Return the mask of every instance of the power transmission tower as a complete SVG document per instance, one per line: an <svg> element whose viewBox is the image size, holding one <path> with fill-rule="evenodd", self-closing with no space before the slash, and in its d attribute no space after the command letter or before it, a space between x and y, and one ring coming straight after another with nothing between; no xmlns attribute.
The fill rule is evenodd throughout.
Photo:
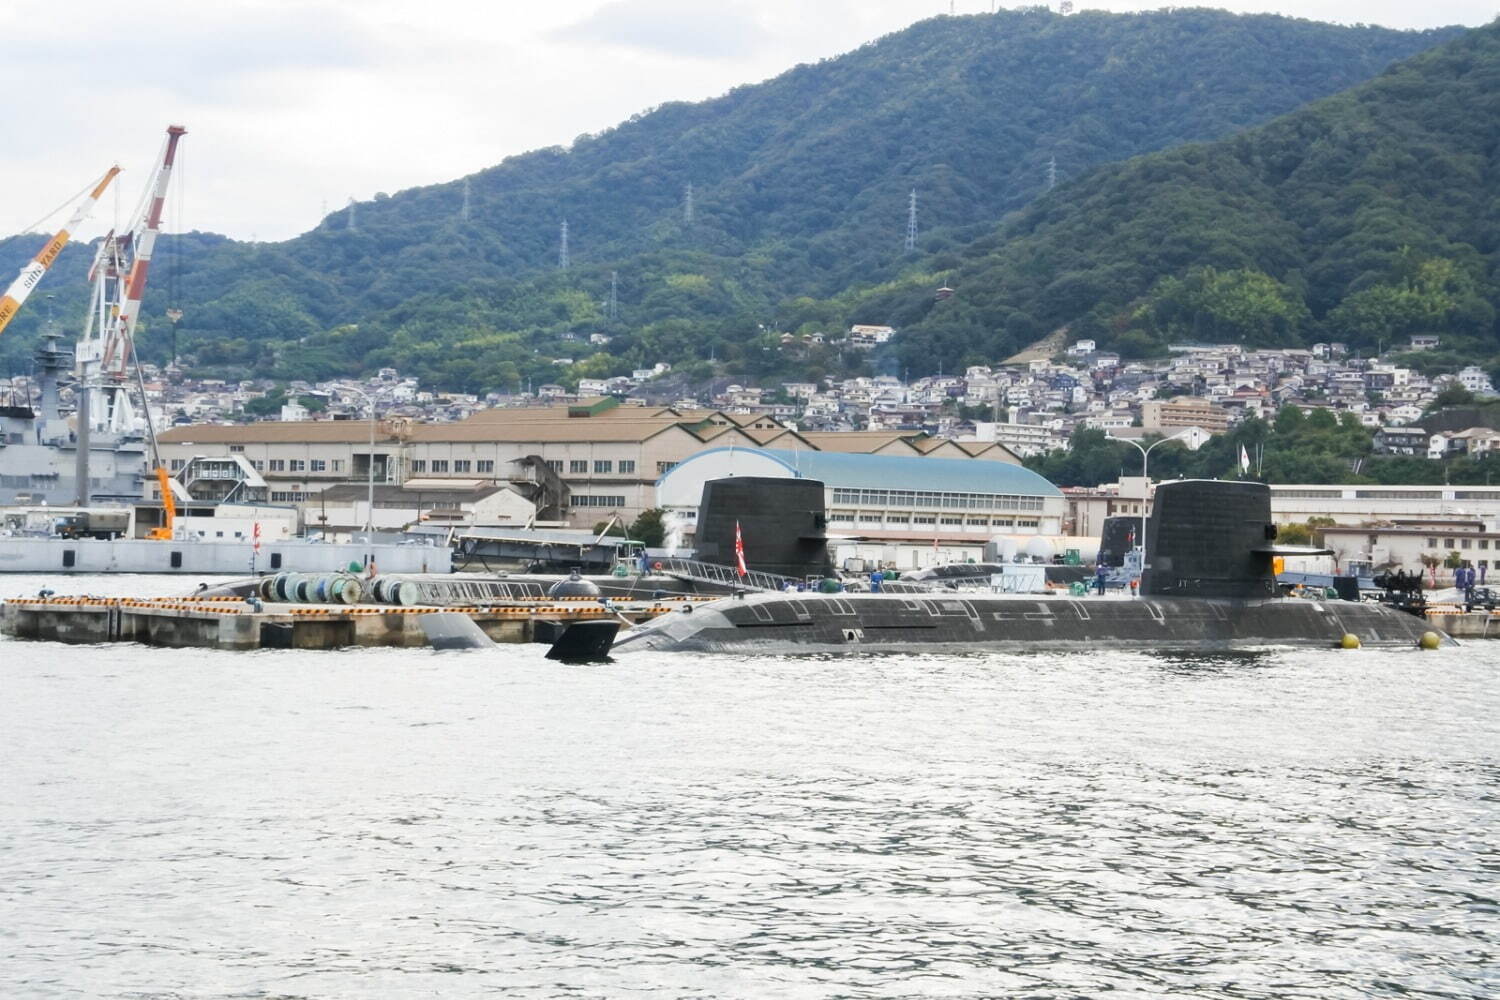
<svg viewBox="0 0 1500 1000"><path fill-rule="evenodd" d="M462 203L460 215L462 221L469 221L471 216L471 208L472 194L471 181L466 178L463 183L463 190Z"/></svg>
<svg viewBox="0 0 1500 1000"><path fill-rule="evenodd" d="M607 319L612 323L618 320L618 275L617 271L611 271L611 279L610 292L607 307Z"/></svg>
<svg viewBox="0 0 1500 1000"><path fill-rule="evenodd" d="M688 183L686 187L684 205L684 223L691 224L694 220L694 189L692 183Z"/></svg>
<svg viewBox="0 0 1500 1000"><path fill-rule="evenodd" d="M915 187L910 191L907 227L905 241L905 250L908 254L916 250L917 231L917 193Z"/></svg>
<svg viewBox="0 0 1500 1000"><path fill-rule="evenodd" d="M1056 186L1057 178L1057 170L1056 157L1052 156L1049 160L1046 170L1046 190L1050 191Z"/></svg>
<svg viewBox="0 0 1500 1000"><path fill-rule="evenodd" d="M569 250L569 226L565 217L561 223L560 234L559 261L559 269L564 270L568 269L570 265Z"/></svg>
<svg viewBox="0 0 1500 1000"><path fill-rule="evenodd" d="M356 205L355 201L352 197L348 199L348 222L347 229L351 232L357 232Z"/></svg>

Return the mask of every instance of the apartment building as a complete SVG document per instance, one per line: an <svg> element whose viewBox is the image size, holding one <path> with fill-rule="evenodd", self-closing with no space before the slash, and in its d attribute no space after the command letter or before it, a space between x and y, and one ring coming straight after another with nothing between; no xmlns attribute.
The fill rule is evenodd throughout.
<svg viewBox="0 0 1500 1000"><path fill-rule="evenodd" d="M1222 433L1230 427L1230 415L1226 409L1205 399L1194 397L1180 396L1169 400L1152 399L1142 404L1142 425L1145 429L1162 431L1181 428L1200 427L1212 433Z"/></svg>

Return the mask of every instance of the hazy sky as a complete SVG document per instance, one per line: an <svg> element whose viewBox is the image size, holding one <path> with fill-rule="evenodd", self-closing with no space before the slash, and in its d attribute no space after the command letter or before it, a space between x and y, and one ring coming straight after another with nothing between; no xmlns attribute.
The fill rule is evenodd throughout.
<svg viewBox="0 0 1500 1000"><path fill-rule="evenodd" d="M948 9L946 0L560 0L548 3L458 0L7 0L0 4L0 93L5 142L0 157L0 235L25 228L115 162L125 166L119 198L104 202L88 235L133 209L167 123L184 124L181 225L245 238L282 239L304 231L348 200L464 176L525 150L568 142L668 100L698 100L849 48ZM1271 3L1228 4L1234 10L1282 11L1316 19L1407 27L1486 23L1496 16L1495 0L1436 0L1420 4L1387 0L1310 0L1293 7ZM958 14L988 12L989 0L958 0ZM1076 1L1079 8L1140 9L1138 4Z"/></svg>

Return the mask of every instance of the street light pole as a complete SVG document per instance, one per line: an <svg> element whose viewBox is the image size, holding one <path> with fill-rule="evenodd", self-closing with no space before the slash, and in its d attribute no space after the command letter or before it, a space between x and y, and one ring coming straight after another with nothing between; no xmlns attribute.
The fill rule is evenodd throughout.
<svg viewBox="0 0 1500 1000"><path fill-rule="evenodd" d="M340 390L357 394L366 402L369 412L369 452L367 458L367 507L365 525L366 534L373 537L373 498L376 418L374 400L369 394L355 386L347 385L338 385Z"/></svg>
<svg viewBox="0 0 1500 1000"><path fill-rule="evenodd" d="M1149 454L1157 446L1179 438L1183 435L1189 433L1191 429L1186 429L1174 434L1160 439L1147 446L1143 446L1136 440L1127 438L1109 437L1110 440L1126 443L1131 445L1141 452L1143 457L1142 477L1143 481L1143 494L1141 502L1141 569L1144 574L1146 554L1147 505L1150 483L1148 468Z"/></svg>

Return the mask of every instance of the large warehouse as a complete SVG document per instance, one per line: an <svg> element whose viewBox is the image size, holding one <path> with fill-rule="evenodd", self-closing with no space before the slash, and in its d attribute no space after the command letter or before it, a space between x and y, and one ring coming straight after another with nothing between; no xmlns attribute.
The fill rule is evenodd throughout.
<svg viewBox="0 0 1500 1000"><path fill-rule="evenodd" d="M891 563L905 569L982 557L985 542L998 535L1060 536L1065 505L1061 491L1036 473L1011 463L866 454L729 447L708 450L689 457L665 473L657 482L657 500L666 512L667 548L679 552L693 548L698 506L706 481L739 476L812 479L824 482L829 536L839 539L834 546L837 561L855 558Z"/></svg>

